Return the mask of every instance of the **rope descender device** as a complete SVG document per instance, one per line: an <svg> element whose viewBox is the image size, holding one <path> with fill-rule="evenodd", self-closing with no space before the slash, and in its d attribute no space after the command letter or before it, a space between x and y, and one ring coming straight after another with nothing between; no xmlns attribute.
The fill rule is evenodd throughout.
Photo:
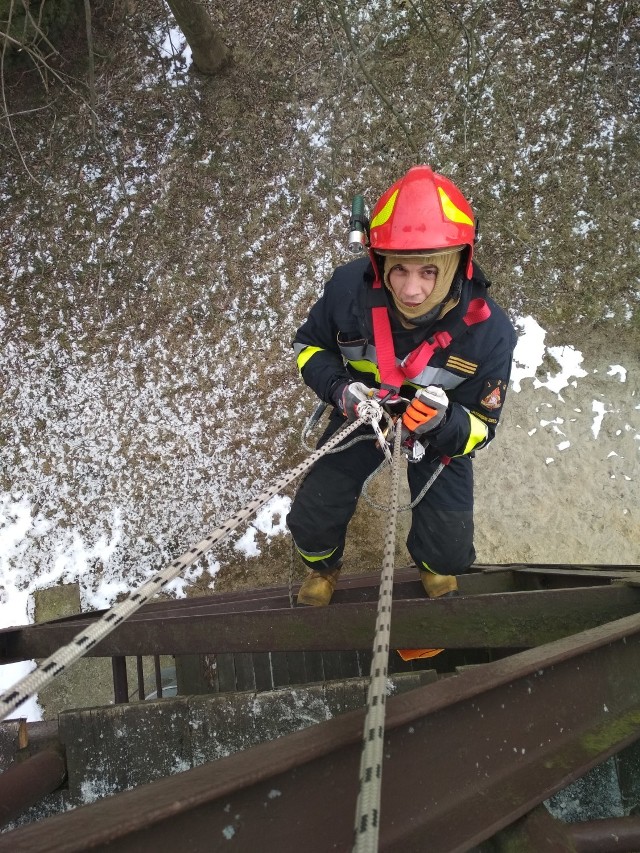
<svg viewBox="0 0 640 853"><path fill-rule="evenodd" d="M368 399L359 403L357 407L357 415L365 422L370 424L376 434L380 448L383 452L388 462L392 463L392 455L385 434L380 426L380 422L383 416L388 417L384 411L380 403L373 399Z"/></svg>

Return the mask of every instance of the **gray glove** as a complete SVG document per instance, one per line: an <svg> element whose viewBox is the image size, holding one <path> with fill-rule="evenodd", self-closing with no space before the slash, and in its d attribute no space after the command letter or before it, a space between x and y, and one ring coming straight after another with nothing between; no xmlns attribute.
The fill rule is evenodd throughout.
<svg viewBox="0 0 640 853"><path fill-rule="evenodd" d="M344 386L338 404L345 417L351 422L356 420L359 416L357 410L359 403L372 398L376 390L371 388L360 382L354 382Z"/></svg>

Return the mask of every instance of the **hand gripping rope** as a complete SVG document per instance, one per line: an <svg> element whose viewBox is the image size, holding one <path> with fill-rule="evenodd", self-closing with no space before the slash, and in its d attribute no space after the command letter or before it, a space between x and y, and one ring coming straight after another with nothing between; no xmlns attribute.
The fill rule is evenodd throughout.
<svg viewBox="0 0 640 853"><path fill-rule="evenodd" d="M361 416L357 420L343 428L333 436L318 450L313 452L307 459L275 481L248 504L191 549L162 570L125 599L114 606L98 620L81 632L68 644L62 647L11 688L0 696L0 721L5 719L11 712L60 674L110 633L183 571L195 562L214 545L222 541L235 529L254 514L273 497L294 482L325 454L332 451L341 441L365 423L378 425L382 412L379 405L362 406Z"/></svg>
<svg viewBox="0 0 640 853"><path fill-rule="evenodd" d="M402 435L402 424L399 418L395 427L392 465L391 502L386 531L371 670L363 737L360 771L360 785L356 809L354 853L377 853L378 847L382 766L384 741L385 710L395 555L396 524L399 498L399 481Z"/></svg>

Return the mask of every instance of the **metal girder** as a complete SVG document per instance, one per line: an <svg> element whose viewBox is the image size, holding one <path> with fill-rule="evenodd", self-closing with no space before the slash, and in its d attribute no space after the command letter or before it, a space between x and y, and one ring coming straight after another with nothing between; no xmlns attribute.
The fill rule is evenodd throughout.
<svg viewBox="0 0 640 853"><path fill-rule="evenodd" d="M513 853L518 850L527 853L637 853L640 849L640 818L631 816L574 823L565 823L552 816L543 805L539 805L525 816L490 839L492 853Z"/></svg>
<svg viewBox="0 0 640 853"><path fill-rule="evenodd" d="M23 760L15 762L0 775L0 826L3 826L21 814L24 810L61 786L66 777L66 763L60 749L46 749Z"/></svg>
<svg viewBox="0 0 640 853"><path fill-rule="evenodd" d="M377 602L348 603L348 590L335 593L335 602L328 608L289 607L280 597L221 603L214 597L187 600L187 607L176 601L163 608L142 609L87 653L91 656L105 656L310 650L358 650L371 648ZM444 599L415 598L394 600L391 639L393 648L526 648L539 645L640 611L640 589L619 585L574 588L468 595ZM0 663L47 657L69 641L91 620L88 616L6 630L0 636Z"/></svg>
<svg viewBox="0 0 640 853"><path fill-rule="evenodd" d="M640 575L636 566L592 566L507 564L499 566L475 565L473 571L459 577L459 586L463 596L556 588L568 588L609 585L613 582L636 586ZM254 589L179 600L152 601L128 619L130 625L157 619L167 620L182 616L209 617L218 614L245 613L290 609L290 589L280 587ZM0 629L0 664L51 655L58 645L68 641L103 615L107 611L95 611L34 625ZM334 596L334 604L377 602L379 576L375 572L364 575L344 575ZM394 576L394 600L419 599L424 603L424 595L415 566L396 569ZM148 631L145 627L131 631L142 642ZM616 618L625 614L613 613L607 618ZM299 586L295 584L291 592L295 594ZM187 648L187 653L198 649Z"/></svg>
<svg viewBox="0 0 640 853"><path fill-rule="evenodd" d="M604 819L568 825L569 835L574 843L577 853L632 853L637 853L640 849L640 817L634 816L620 818Z"/></svg>
<svg viewBox="0 0 640 853"><path fill-rule="evenodd" d="M388 700L382 790L380 850L392 853L432 850L441 853L463 853L531 811L535 806L640 736L640 615L635 615L469 670ZM364 712L357 711L200 767L1 836L0 850L15 853L72 853L86 849L137 853L161 849L183 849L191 852L228 850L231 840L236 850L276 849L320 853L351 850Z"/></svg>

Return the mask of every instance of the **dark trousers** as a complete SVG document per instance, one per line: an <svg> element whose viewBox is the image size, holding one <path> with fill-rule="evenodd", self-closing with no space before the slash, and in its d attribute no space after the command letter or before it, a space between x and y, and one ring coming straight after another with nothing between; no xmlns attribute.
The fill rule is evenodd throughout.
<svg viewBox="0 0 640 853"><path fill-rule="evenodd" d="M298 550L311 554L332 552L326 560L313 562L303 559L312 568L327 569L339 563L342 557L348 524L354 513L365 479L382 463L383 455L373 440L359 442L345 450L324 456L312 467L299 488L286 520ZM412 522L407 541L407 548L416 565L443 574L460 574L467 570L475 559L473 540L473 479L472 462L469 457L458 457L446 465L420 502L412 511ZM421 462L408 464L408 482L412 502L438 467L439 459L429 460L428 455ZM334 412L325 432L318 443L319 448L344 422L342 416ZM370 426L355 434L371 435Z"/></svg>

